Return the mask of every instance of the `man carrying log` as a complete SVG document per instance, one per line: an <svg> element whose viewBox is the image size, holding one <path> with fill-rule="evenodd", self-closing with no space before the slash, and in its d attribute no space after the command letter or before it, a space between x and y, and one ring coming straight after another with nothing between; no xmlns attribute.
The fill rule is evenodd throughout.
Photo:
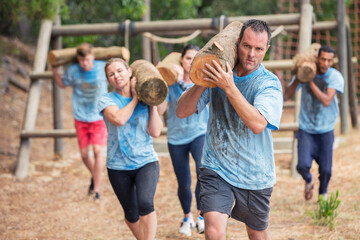
<svg viewBox="0 0 360 240"><path fill-rule="evenodd" d="M267 229L270 206L270 197L276 180L275 173L275 168L271 130L277 130L279 126L282 110L283 99L281 83L276 76L264 68L261 63L270 45L271 31L266 22L258 20L249 20L242 27L237 42L237 60L233 70L226 61L226 71L214 60L209 64L205 64L205 69L200 69L205 73L204 81L211 84L215 84L216 88L207 88L196 84L180 97L176 113L178 117L183 118L203 110L209 102L210 110L209 120L202 160L202 169L199 177L200 187L201 212L205 221L205 239L225 239L227 223L229 216L245 223L249 239L270 239ZM231 45L231 49L224 49L224 51L233 51L236 47Z"/></svg>
<svg viewBox="0 0 360 240"><path fill-rule="evenodd" d="M71 65L66 69L63 77L58 73L58 67L52 67L54 79L61 88L68 86L73 86L72 103L78 142L82 159L85 165L90 172L92 177L88 192L89 195L94 194L94 199L100 199L99 191L102 179L103 163L103 159L101 149L106 143L107 135L107 130L103 118L99 114L96 107L97 99L103 94L107 92L107 82L104 69L105 61L100 61L96 60L93 51L93 46L87 43L83 43L77 47L76 53L78 62ZM89 153L89 145L93 144L93 150L94 160Z"/></svg>
<svg viewBox="0 0 360 240"><path fill-rule="evenodd" d="M320 182L319 191L319 195L326 199L328 185L331 177L333 145L334 139L334 130L338 117L339 113L336 93L342 93L344 89L344 80L340 72L331 67L333 63L335 53L334 49L328 46L322 46L319 51L316 61L316 74L314 78L308 82L302 83L294 76L291 83L286 89L284 98L286 100L293 96L296 90L302 89L301 98L301 105L299 117L299 130L296 134L298 141L298 159L297 170L305 181L305 189L304 193L306 201L312 199L314 184L314 179L310 171L313 159L319 164L319 178Z"/></svg>

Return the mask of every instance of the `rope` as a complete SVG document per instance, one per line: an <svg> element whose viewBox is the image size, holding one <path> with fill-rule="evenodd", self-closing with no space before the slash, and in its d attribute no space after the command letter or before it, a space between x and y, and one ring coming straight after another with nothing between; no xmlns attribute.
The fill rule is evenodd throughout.
<svg viewBox="0 0 360 240"><path fill-rule="evenodd" d="M223 15L221 15L219 21L219 32L223 30L225 22L225 16Z"/></svg>
<svg viewBox="0 0 360 240"><path fill-rule="evenodd" d="M125 22L125 33L124 37L125 41L125 46L128 50L129 48L129 28L131 21L128 19L126 19Z"/></svg>
<svg viewBox="0 0 360 240"><path fill-rule="evenodd" d="M144 32L143 34L144 36L149 38L153 41L165 43L172 44L185 43L193 39L198 36L201 32L200 30L196 30L196 31L189 35L184 37L176 38L166 38L157 36L149 32Z"/></svg>

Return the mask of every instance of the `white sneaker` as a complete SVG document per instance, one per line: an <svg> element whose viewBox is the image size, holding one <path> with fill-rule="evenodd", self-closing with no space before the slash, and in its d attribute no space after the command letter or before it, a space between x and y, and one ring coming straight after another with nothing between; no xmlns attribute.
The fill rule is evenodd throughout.
<svg viewBox="0 0 360 240"><path fill-rule="evenodd" d="M182 223L181 224L179 231L179 233L184 234L188 236L191 236L192 232L191 233L191 228L195 227L196 226L192 218L184 218Z"/></svg>
<svg viewBox="0 0 360 240"><path fill-rule="evenodd" d="M202 216L199 216L197 219L196 223L196 227L199 234L203 234L204 232L204 220Z"/></svg>

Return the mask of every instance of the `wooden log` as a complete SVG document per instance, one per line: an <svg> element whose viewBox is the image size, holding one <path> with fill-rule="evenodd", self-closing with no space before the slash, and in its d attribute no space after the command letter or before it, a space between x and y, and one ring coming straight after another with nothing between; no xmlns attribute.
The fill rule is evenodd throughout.
<svg viewBox="0 0 360 240"><path fill-rule="evenodd" d="M95 59L100 60L106 60L114 57L118 57L122 58L126 61L129 62L130 57L130 53L128 49L124 47L113 46L108 48L100 47L94 47L94 51ZM53 50L49 52L48 59L49 63L53 66L57 66L77 61L76 56L76 48L64 48L66 49L61 49Z"/></svg>
<svg viewBox="0 0 360 240"><path fill-rule="evenodd" d="M52 21L47 19L43 19L41 25L37 44L37 48L35 56L33 71L36 72L44 72L46 65L46 57L49 49L50 37L51 37ZM23 130L33 130L35 127L41 90L41 84L40 80L35 80L31 82L29 91L28 95L26 108L23 126ZM26 177L28 169L30 154L31 143L30 139L21 139L16 163L15 174L18 179L22 179Z"/></svg>
<svg viewBox="0 0 360 240"><path fill-rule="evenodd" d="M300 82L305 83L310 81L315 78L316 72L316 64L315 62L318 55L319 50L321 46L319 43L313 43L304 51L294 56L293 61L293 71L296 75L297 78Z"/></svg>
<svg viewBox="0 0 360 240"><path fill-rule="evenodd" d="M176 65L180 65L181 53L177 52L172 52L167 56L158 64L157 68L160 73L166 82L168 86L170 86L177 82L178 74L179 73L175 70L173 65L176 64Z"/></svg>
<svg viewBox="0 0 360 240"><path fill-rule="evenodd" d="M211 88L216 86L215 84L206 82L203 80L204 74L201 70L205 68L205 63L212 65L211 61L214 60L222 66L226 70L225 65L227 61L230 65L231 69L235 66L235 64L237 57L237 39L238 41L240 31L242 27L242 23L238 22L233 22L225 28L211 39L208 42L195 56L190 69L190 79L196 84L202 86Z"/></svg>
<svg viewBox="0 0 360 240"><path fill-rule="evenodd" d="M167 85L165 81L159 72L153 64L145 60L135 60L130 66L133 72L133 76L135 76L137 80L135 88L139 99L140 100L149 105L152 106L158 105L164 101L168 93L168 89Z"/></svg>
<svg viewBox="0 0 360 240"><path fill-rule="evenodd" d="M52 84L53 112L53 123L54 129L62 129L64 128L63 119L63 112L64 94L62 90L54 80L50 83ZM54 142L54 152L56 157L62 158L62 157L64 153L64 139L60 138L56 138ZM52 39L51 45L52 49L57 50L62 49L62 37L58 36ZM61 25L61 19L59 14L57 14L54 21L54 26L57 26Z"/></svg>
<svg viewBox="0 0 360 240"><path fill-rule="evenodd" d="M22 130L21 133L21 138L51 138L76 137L76 130L74 129L53 129L49 130Z"/></svg>
<svg viewBox="0 0 360 240"><path fill-rule="evenodd" d="M340 126L341 134L348 134L349 130L348 124L349 106L349 99L348 76L347 68L348 64L347 51L346 43L347 45L346 36L346 26L345 17L346 19L345 0L337 0L337 10L336 17L338 25L337 26L337 37L338 41L337 45L338 49L339 67L339 70L343 76L344 80L344 90L342 94L340 94Z"/></svg>

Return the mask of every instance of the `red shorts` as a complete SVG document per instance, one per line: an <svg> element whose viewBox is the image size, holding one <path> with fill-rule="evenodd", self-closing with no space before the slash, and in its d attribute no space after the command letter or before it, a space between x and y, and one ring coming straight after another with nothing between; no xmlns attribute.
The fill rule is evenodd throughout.
<svg viewBox="0 0 360 240"><path fill-rule="evenodd" d="M107 129L104 121L102 120L97 121L93 122L85 122L79 121L75 119L75 125L77 136L78 141L80 149L85 148L90 144L103 146L106 144L107 138Z"/></svg>

